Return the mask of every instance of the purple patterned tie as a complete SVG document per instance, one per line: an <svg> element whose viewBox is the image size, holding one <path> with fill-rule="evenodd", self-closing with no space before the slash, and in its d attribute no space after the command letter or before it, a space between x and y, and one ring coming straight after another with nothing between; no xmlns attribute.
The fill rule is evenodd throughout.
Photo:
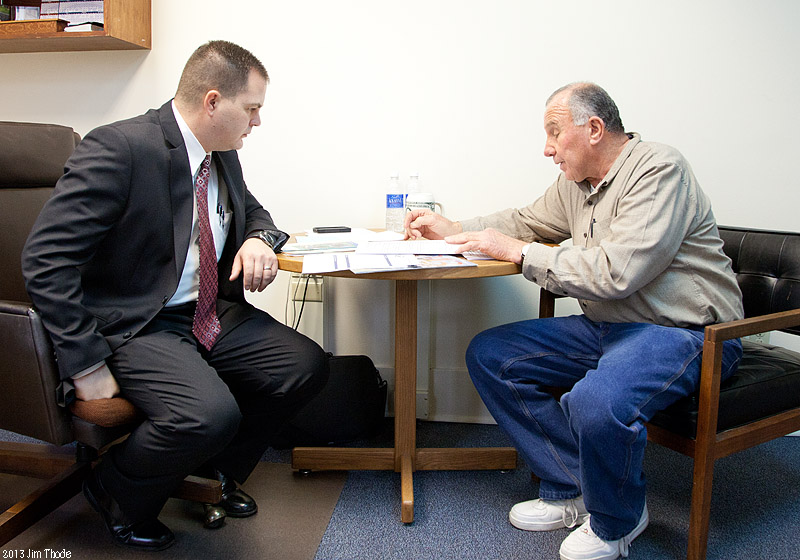
<svg viewBox="0 0 800 560"><path fill-rule="evenodd" d="M195 183L198 214L199 238L199 262L198 266L199 282L199 291L197 304L193 322L192 332L200 343L208 350L212 348L221 330L220 324L216 312L216 304L218 288L218 276L216 250L210 224L208 206L208 185L210 173L210 155L207 155L202 164Z"/></svg>

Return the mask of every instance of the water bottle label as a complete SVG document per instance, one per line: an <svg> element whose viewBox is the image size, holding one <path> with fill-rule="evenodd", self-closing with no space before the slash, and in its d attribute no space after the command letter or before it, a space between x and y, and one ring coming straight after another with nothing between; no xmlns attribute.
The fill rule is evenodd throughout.
<svg viewBox="0 0 800 560"><path fill-rule="evenodd" d="M404 209L404 194L386 194L386 208L393 208Z"/></svg>

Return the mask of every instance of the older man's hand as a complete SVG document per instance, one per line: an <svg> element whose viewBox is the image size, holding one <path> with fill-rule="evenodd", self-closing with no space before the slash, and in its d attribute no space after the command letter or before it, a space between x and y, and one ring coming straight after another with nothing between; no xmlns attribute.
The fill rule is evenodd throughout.
<svg viewBox="0 0 800 560"><path fill-rule="evenodd" d="M421 238L430 239L441 239L448 235L456 234L462 231L460 223L451 221L440 214L426 209L415 209L407 212L404 223L405 239L417 239Z"/></svg>
<svg viewBox="0 0 800 560"><path fill-rule="evenodd" d="M479 251L496 259L520 264L522 260L522 248L528 243L508 236L492 228L488 228L481 231L464 232L453 235L448 235L444 239L447 243L459 245L458 252Z"/></svg>

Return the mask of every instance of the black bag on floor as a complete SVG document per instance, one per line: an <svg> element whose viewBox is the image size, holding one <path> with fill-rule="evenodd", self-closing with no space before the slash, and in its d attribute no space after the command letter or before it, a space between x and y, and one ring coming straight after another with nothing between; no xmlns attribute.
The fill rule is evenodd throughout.
<svg viewBox="0 0 800 560"><path fill-rule="evenodd" d="M273 443L275 448L285 448L299 446L315 446L336 445L377 435L383 429L387 394L387 382L381 378L380 374L369 357L362 355L334 356L329 354L330 375L327 383L320 393L301 409Z"/></svg>

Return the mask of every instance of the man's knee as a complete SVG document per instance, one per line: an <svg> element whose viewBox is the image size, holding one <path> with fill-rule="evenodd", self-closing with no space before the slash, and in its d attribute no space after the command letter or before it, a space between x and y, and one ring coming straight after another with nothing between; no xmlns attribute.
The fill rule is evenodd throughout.
<svg viewBox="0 0 800 560"><path fill-rule="evenodd" d="M596 387L590 387L589 384L579 382L572 389L561 397L561 405L568 418L571 429L576 433L584 437L590 437L606 433L610 425L626 424L628 419L621 417L627 414L622 414L621 408L626 408L617 403L617 396L614 391Z"/></svg>
<svg viewBox="0 0 800 560"><path fill-rule="evenodd" d="M474 336L467 348L465 358L468 370L473 378L477 375L488 373L496 373L499 369L499 364L497 358L497 351L498 347L502 341L502 337L498 337L497 328L493 328L481 332Z"/></svg>
<svg viewBox="0 0 800 560"><path fill-rule="evenodd" d="M222 448L235 436L242 418L238 404L229 392L225 391L203 396L174 410L169 418L154 420L154 426L168 438L171 433L173 438L184 443L194 441L199 445L210 448Z"/></svg>
<svg viewBox="0 0 800 560"><path fill-rule="evenodd" d="M312 396L319 392L327 383L329 375L329 356L315 343L310 340L303 351L298 353L298 360L296 372L296 377L295 392L301 393L301 396Z"/></svg>
<svg viewBox="0 0 800 560"><path fill-rule="evenodd" d="M272 402L272 406L294 406L299 402L304 402L318 393L326 385L329 374L329 356L315 342L299 334L297 338L292 344L291 351L284 355L279 366L261 377L262 386L254 391Z"/></svg>

